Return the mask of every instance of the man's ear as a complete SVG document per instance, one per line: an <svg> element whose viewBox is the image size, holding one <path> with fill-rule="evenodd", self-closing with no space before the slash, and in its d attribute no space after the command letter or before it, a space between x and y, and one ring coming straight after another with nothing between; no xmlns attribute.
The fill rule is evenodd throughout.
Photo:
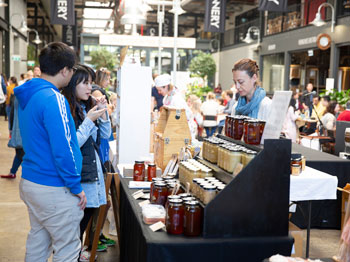
<svg viewBox="0 0 350 262"><path fill-rule="evenodd" d="M64 68L60 70L60 74L64 77L68 77L67 76L69 73L69 71L68 67L64 67Z"/></svg>

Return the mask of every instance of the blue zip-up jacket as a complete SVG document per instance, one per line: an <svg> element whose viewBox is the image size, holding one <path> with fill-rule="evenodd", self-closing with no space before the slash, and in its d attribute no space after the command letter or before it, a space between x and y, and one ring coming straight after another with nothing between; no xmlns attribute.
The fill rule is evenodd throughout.
<svg viewBox="0 0 350 262"><path fill-rule="evenodd" d="M23 146L25 153L22 164L22 178L38 184L56 187L68 187L73 194L78 194L83 190L80 183L81 177L82 158L76 135L74 120L71 115L69 105L65 98L53 84L43 79L35 78L14 89L14 93L18 100L19 104L18 116Z"/></svg>

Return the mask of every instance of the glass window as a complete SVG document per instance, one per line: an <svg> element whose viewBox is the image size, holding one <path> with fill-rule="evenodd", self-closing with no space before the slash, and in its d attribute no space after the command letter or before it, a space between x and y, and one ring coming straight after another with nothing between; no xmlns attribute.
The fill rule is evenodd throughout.
<svg viewBox="0 0 350 262"><path fill-rule="evenodd" d="M263 74L262 78L263 82L262 86L265 90L267 92L271 93L276 90L284 90L284 55L282 52L281 54L267 55L263 57Z"/></svg>
<svg viewBox="0 0 350 262"><path fill-rule="evenodd" d="M337 0L337 6L338 12L338 16L349 16L350 14L350 0Z"/></svg>

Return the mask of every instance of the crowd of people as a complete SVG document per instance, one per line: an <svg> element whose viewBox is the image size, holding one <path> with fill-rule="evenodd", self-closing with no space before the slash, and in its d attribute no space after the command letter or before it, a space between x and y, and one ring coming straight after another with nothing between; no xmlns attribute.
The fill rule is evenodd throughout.
<svg viewBox="0 0 350 262"><path fill-rule="evenodd" d="M53 254L54 261L89 261L91 245L83 248L83 234L88 229L91 243L95 234L100 205L110 206L104 183L106 168L109 158L109 140L113 139L111 119L115 110L115 104L109 102L115 95L108 91L110 80L110 72L103 67L95 72L91 67L77 64L75 52L63 43L55 42L48 45L41 50L39 57L40 64L21 76L21 81L17 82L16 77L11 77L8 82L2 77L6 89L2 88L5 99L7 119L9 123L10 138L8 146L15 148L16 152L10 173L0 177L10 179L16 178L17 169L22 163L22 175L20 183L20 196L28 208L31 229L28 235L26 246L26 261L45 261ZM106 237L100 231L97 251L105 251L108 246L115 245L115 241ZM86 229L91 219L91 227Z"/></svg>

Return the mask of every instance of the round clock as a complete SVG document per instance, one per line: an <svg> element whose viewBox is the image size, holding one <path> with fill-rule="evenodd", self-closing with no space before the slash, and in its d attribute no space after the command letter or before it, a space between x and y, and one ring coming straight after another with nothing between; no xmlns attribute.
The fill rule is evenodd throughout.
<svg viewBox="0 0 350 262"><path fill-rule="evenodd" d="M331 37L327 34L323 33L321 34L317 37L317 41L316 41L318 48L322 50L326 50L330 47L331 43Z"/></svg>

